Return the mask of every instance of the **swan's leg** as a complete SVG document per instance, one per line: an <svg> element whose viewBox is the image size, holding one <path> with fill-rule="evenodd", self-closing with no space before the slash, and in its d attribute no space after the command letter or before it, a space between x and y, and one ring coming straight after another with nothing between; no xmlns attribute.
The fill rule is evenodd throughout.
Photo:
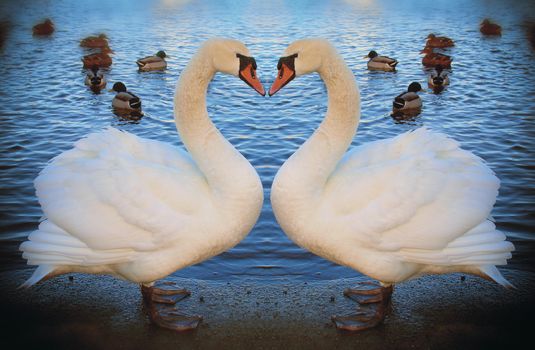
<svg viewBox="0 0 535 350"><path fill-rule="evenodd" d="M344 295L360 304L360 310L356 313L344 316L333 316L332 320L338 329L349 331L360 331L372 328L382 323L390 307L391 299L391 295L393 291L393 285L385 286L372 282L363 282L359 284L358 289L345 289Z"/></svg>
<svg viewBox="0 0 535 350"><path fill-rule="evenodd" d="M194 315L189 315L179 312L175 305L178 302L188 297L191 293L184 289L177 288L176 284L172 282L161 281L149 284L141 284L141 290L150 320L157 325L161 327L177 331L184 331L196 329L202 320L202 316Z"/></svg>

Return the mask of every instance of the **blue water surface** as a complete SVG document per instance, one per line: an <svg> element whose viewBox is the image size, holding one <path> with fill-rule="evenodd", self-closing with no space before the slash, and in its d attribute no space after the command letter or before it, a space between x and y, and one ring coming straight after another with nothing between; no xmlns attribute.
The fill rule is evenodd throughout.
<svg viewBox="0 0 535 350"><path fill-rule="evenodd" d="M203 41L214 36L235 38L244 42L256 58L261 79L268 88L276 72L276 62L286 46L294 40L307 37L322 37L332 41L355 74L362 96L362 120L353 145L397 135L424 125L447 134L461 142L463 147L484 158L503 182L493 215L499 228L505 231L517 247L508 269L533 270L535 181L534 155L535 117L535 52L527 40L526 25L535 18L535 3L528 1L468 1L458 0L412 1L334 0L328 1L294 0L263 1L257 0L78 1L72 0L44 1L8 0L0 2L0 21L8 29L5 42L0 52L0 259L2 270L27 268L17 247L37 225L42 214L35 195L32 181L51 158L71 147L76 140L110 125L144 137L181 145L173 120L173 92L178 75ZM321 121L326 109L326 91L318 75L300 77L272 98L262 97L236 78L218 74L208 89L208 112L227 139L253 164L262 179L266 198L260 219L248 237L233 249L201 264L176 272L177 276L221 280L250 279L261 280L284 279L314 280L357 276L358 272L330 263L299 248L287 238L276 223L269 201L270 188L277 169L311 134ZM392 99L413 81L426 82L419 51L423 48L426 36L432 32L454 38L456 45L446 53L454 57L450 86L440 94L423 93L423 112L415 119L400 121L390 117ZM101 32L108 34L114 62L106 74L109 82L122 81L143 100L145 116L139 120L122 119L114 115L111 106L112 93L92 94L84 85L84 73L80 58L89 52L78 46L80 38ZM365 56L371 49L400 60L396 73L367 72ZM166 72L138 73L135 60L162 49L169 54ZM55 22L56 32L50 37L40 38L31 36L32 25L48 16ZM477 26L484 17L491 17L503 26L502 37L483 37Z"/></svg>

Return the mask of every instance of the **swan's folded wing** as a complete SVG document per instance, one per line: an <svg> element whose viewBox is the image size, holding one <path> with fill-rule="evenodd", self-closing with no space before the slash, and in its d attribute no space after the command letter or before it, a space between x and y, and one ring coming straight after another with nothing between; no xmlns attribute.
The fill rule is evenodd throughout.
<svg viewBox="0 0 535 350"><path fill-rule="evenodd" d="M47 219L92 250L116 250L149 251L165 246L172 240L180 239L180 235L188 230L189 217L205 205L200 199L208 188L204 178L188 155L177 148L155 141L140 138L111 128L103 132L92 134L77 143L73 149L58 156L44 169L35 181L37 195Z"/></svg>
<svg viewBox="0 0 535 350"><path fill-rule="evenodd" d="M440 250L486 220L495 202L499 181L491 170L476 156L459 148L457 142L443 135L421 128L391 139L373 142L352 150L340 163L329 181L327 191L332 197L327 202L337 213L344 225L351 228L348 239L353 239L373 249L388 251L398 251L402 249L417 249Z"/></svg>

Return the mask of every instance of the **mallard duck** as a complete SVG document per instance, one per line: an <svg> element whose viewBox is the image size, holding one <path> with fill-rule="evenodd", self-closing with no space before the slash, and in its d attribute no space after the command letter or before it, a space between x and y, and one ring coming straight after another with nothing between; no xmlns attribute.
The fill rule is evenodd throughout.
<svg viewBox="0 0 535 350"><path fill-rule="evenodd" d="M434 88L438 88L443 87L447 85L449 85L449 80L448 73L444 70L442 66L438 65L439 66L436 66L433 72L432 71L428 78L428 83L429 87Z"/></svg>
<svg viewBox="0 0 535 350"><path fill-rule="evenodd" d="M421 86L418 82L412 82L408 87L407 91L402 93L395 98L393 104L393 111L400 111L420 109L422 106L422 102L420 96L416 93L423 90Z"/></svg>
<svg viewBox="0 0 535 350"><path fill-rule="evenodd" d="M105 34L101 34L97 36L90 36L85 38L80 41L80 46L90 48L98 48L109 47L109 43L108 42L107 37Z"/></svg>
<svg viewBox="0 0 535 350"><path fill-rule="evenodd" d="M437 37L432 33L428 35L426 42L426 46L432 47L435 48L441 48L450 47L454 46L454 41L451 39L447 37Z"/></svg>
<svg viewBox="0 0 535 350"><path fill-rule="evenodd" d="M371 50L367 56L364 56L364 58L370 58L367 64L368 70L372 70L394 71L398 61L394 59L390 58L386 56L379 56L376 51Z"/></svg>
<svg viewBox="0 0 535 350"><path fill-rule="evenodd" d="M167 63L164 58L168 57L164 51L158 51L155 56L150 56L137 60L136 62L138 66L140 71L161 70L167 68Z"/></svg>
<svg viewBox="0 0 535 350"><path fill-rule="evenodd" d="M450 68L453 60L450 56L439 53L434 52L432 47L427 46L420 52L425 54L422 60L422 64L427 67L434 67L439 65L445 68Z"/></svg>
<svg viewBox="0 0 535 350"><path fill-rule="evenodd" d="M501 26L493 22L487 18L481 22L480 27L480 32L485 35L501 35L501 30L502 30Z"/></svg>
<svg viewBox="0 0 535 350"><path fill-rule="evenodd" d="M105 78L103 74L99 72L99 67L95 64L87 74L85 79L85 83L89 88L95 92L97 92L106 87L106 82Z"/></svg>
<svg viewBox="0 0 535 350"><path fill-rule="evenodd" d="M109 91L113 92L117 92L117 94L112 101L112 106L116 109L122 110L139 111L141 110L141 102L140 98L135 95L127 90L126 86L121 82L116 82L113 86L113 88Z"/></svg>
<svg viewBox="0 0 535 350"><path fill-rule="evenodd" d="M53 23L50 19L46 19L44 22L36 24L33 28L32 31L33 31L33 35L49 35L53 33L55 29Z"/></svg>
<svg viewBox="0 0 535 350"><path fill-rule="evenodd" d="M112 57L108 54L113 52L107 47L103 47L101 52L95 53L90 54L83 57L82 60L84 68L89 68L94 66L103 67L108 67L112 65Z"/></svg>

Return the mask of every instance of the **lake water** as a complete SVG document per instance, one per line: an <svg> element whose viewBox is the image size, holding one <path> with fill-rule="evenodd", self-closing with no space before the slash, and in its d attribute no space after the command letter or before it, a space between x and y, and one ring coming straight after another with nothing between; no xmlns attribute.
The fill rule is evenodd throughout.
<svg viewBox="0 0 535 350"><path fill-rule="evenodd" d="M524 22L535 18L535 3L528 1L374 1L370 0L338 1L194 1L40 1L19 0L0 2L0 20L10 28L0 56L0 261L2 270L28 268L18 252L18 246L36 226L42 214L34 193L33 180L49 159L70 148L76 140L110 125L144 137L181 145L173 120L173 92L178 75L203 41L216 35L243 40L257 60L259 74L267 89L276 73L276 63L284 48L293 40L306 37L323 37L332 41L355 74L362 96L362 119L354 145L397 135L424 125L447 134L461 142L463 147L484 158L503 182L493 215L499 228L506 232L517 248L507 269L534 270L535 136L535 54L526 37ZM215 123L225 136L256 168L263 182L266 200L259 221L246 239L233 249L201 264L179 271L175 275L204 279L309 280L358 276L357 272L332 264L297 247L283 233L276 222L269 201L269 192L276 170L311 134L321 121L326 109L326 90L316 74L297 79L272 98L262 97L236 78L218 75L209 87L208 110ZM440 94L423 93L423 112L411 121L399 122L390 117L392 100L413 81L426 82L426 72L422 68L420 51L427 35L432 32L453 38L457 45L446 52L454 58L450 86ZM102 32L108 34L115 61L107 73L108 82L122 81L143 100L145 116L137 121L119 119L111 110L112 93L92 94L84 85L84 73L80 59L87 52L78 45L80 38ZM400 62L396 73L368 72L363 57L372 49L382 54L397 58ZM166 72L138 73L135 60L162 49L169 55ZM502 37L486 38L479 33L478 24L485 17L491 17L503 25ZM31 37L31 26L48 16L55 22L56 32L49 38Z"/></svg>

